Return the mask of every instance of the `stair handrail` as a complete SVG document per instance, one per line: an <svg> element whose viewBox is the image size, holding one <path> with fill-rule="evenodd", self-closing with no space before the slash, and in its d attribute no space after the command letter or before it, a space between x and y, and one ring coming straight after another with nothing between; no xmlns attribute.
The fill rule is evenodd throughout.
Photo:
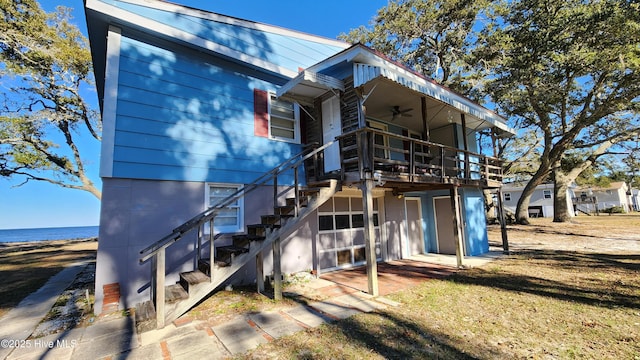
<svg viewBox="0 0 640 360"><path fill-rule="evenodd" d="M173 229L172 232L154 243L141 250L140 255L147 254L140 258L140 263L144 263L156 254L160 250L167 247L181 239L183 235L198 227L203 223L214 217L220 210L233 203L255 189L288 170L296 168L305 161L315 155L332 145L338 140L334 140L326 143L319 147L315 147L317 143L310 144L301 152L289 158L257 178L251 183L244 186L212 206L193 217L181 225Z"/></svg>

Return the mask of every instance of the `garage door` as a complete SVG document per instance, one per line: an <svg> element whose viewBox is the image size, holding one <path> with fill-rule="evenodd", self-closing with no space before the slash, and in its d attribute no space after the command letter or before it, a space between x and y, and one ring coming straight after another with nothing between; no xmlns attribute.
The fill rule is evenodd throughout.
<svg viewBox="0 0 640 360"><path fill-rule="evenodd" d="M321 270L331 270L366 264L365 251L364 228L362 198L354 197L335 197L320 207L318 211L318 222L319 230L318 234L319 266ZM378 211L378 202L375 198L373 202L374 210L374 228L376 257L381 260L380 233Z"/></svg>

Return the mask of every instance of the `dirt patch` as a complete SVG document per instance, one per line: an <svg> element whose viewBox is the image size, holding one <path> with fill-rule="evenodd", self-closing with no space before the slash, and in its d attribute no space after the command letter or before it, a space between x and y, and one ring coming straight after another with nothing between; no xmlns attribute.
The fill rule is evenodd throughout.
<svg viewBox="0 0 640 360"><path fill-rule="evenodd" d="M510 250L516 251L525 250L555 250L606 253L625 251L640 253L640 214L621 215L582 216L565 223L555 223L549 218L536 218L530 219L532 225L508 225L507 227ZM502 247L500 225L490 225L488 229L490 244L497 247Z"/></svg>

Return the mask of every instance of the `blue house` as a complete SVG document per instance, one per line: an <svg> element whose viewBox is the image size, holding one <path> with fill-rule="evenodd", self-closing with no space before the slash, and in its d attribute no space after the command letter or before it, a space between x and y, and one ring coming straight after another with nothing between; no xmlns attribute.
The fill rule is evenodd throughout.
<svg viewBox="0 0 640 360"><path fill-rule="evenodd" d="M500 116L360 44L356 45L155 0L86 0L85 7L103 122L101 169L103 192L96 276L96 313L138 306L137 313L152 318L153 326L162 327L224 284L254 284L263 292L265 276L274 278L275 298L281 297L281 274L313 270L315 274L367 264L370 294L377 294L376 262L405 258L427 252L473 256L489 251L482 189L501 187L501 160L478 153L476 132L491 128L498 137L514 133Z"/></svg>

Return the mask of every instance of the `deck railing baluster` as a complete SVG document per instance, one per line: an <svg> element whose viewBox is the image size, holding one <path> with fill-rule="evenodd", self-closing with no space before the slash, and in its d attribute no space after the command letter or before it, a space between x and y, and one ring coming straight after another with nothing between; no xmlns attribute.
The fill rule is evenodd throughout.
<svg viewBox="0 0 640 360"><path fill-rule="evenodd" d="M209 268L210 282L213 282L214 276L215 254L215 249L214 242L215 238L214 233L214 221L215 217L212 217L209 222Z"/></svg>

